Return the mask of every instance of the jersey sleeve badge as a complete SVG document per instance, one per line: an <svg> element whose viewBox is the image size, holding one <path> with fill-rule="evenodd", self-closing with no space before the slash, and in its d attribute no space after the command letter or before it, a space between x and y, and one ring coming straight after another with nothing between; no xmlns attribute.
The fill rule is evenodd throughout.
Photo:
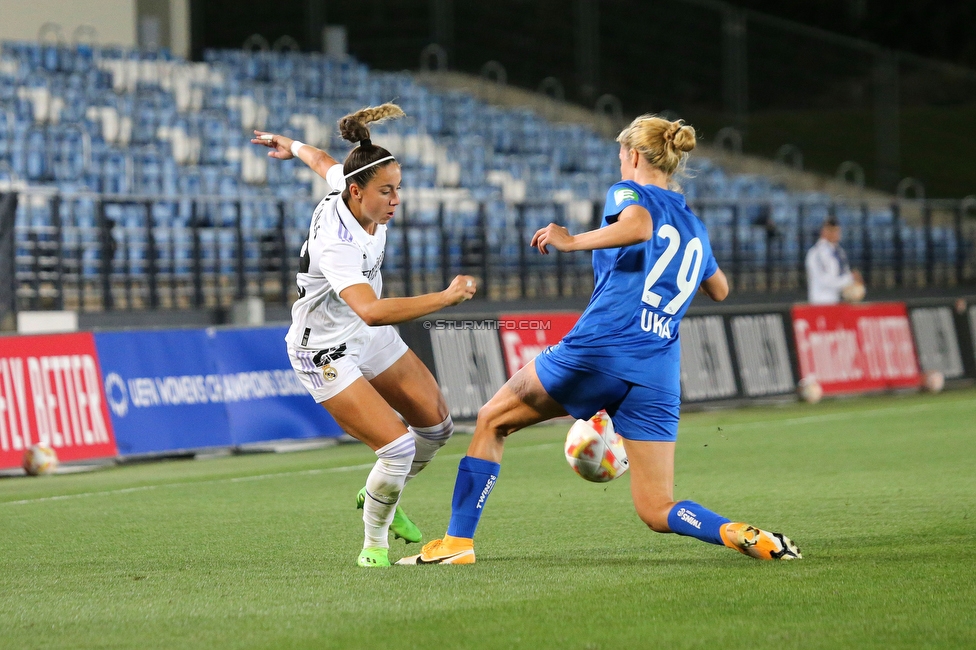
<svg viewBox="0 0 976 650"><path fill-rule="evenodd" d="M614 192L614 200L617 206L621 205L626 201L639 202L639 198L636 191L632 189L622 188L624 189L619 189Z"/></svg>

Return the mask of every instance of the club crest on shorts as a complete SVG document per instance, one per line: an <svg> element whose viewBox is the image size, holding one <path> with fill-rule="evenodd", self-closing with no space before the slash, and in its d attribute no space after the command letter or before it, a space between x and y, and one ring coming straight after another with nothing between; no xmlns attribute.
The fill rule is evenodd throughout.
<svg viewBox="0 0 976 650"><path fill-rule="evenodd" d="M329 364L324 365L322 368L322 373L323 377L326 381L331 382L338 378L338 371L333 367Z"/></svg>
<svg viewBox="0 0 976 650"><path fill-rule="evenodd" d="M317 352L312 359L314 366L321 368L322 376L326 381L331 382L337 379L338 375L337 369L331 366L331 362L339 359L345 356L346 348L346 344L343 343L338 346Z"/></svg>

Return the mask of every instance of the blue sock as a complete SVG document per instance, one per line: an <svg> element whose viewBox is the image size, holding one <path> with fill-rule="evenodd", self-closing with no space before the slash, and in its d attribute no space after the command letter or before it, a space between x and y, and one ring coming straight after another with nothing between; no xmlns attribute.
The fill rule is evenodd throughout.
<svg viewBox="0 0 976 650"><path fill-rule="evenodd" d="M724 545L720 533L721 526L731 521L715 513L694 502L686 500L675 504L668 515L668 525L671 531L680 535L688 536L717 545Z"/></svg>
<svg viewBox="0 0 976 650"><path fill-rule="evenodd" d="M452 513L447 534L456 537L473 538L485 503L496 481L500 468L498 463L466 456L461 459L452 500Z"/></svg>

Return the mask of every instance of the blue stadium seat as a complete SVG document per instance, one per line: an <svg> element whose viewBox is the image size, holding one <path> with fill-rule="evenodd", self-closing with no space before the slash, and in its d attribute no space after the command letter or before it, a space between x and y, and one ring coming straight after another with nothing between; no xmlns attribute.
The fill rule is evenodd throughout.
<svg viewBox="0 0 976 650"><path fill-rule="evenodd" d="M465 93L424 88L409 73L372 71L354 59L337 60L321 54L209 50L204 53L207 76L162 52L141 52L119 47L25 43L3 43L3 57L16 61L16 73L0 73L0 173L71 193L88 190L114 195L179 197L179 203L162 201L153 208L153 221L177 272L188 273L192 249L192 197L209 197L197 204L197 216L212 272L237 272L226 265L237 250L238 199L247 271L258 271L263 247L279 235L277 200L286 201L285 234L289 250L297 253L317 200L308 171L295 161L269 164L265 183L244 182L240 150L249 148L244 122L252 118L240 98L257 107L262 127L317 141L341 159L350 146L336 135L335 120L360 106L396 99L409 117L374 129L379 143L385 135L434 140L435 154L410 147L398 152L405 188L459 193L470 200L465 206L451 199L444 211L450 259L474 260L480 244L480 219L473 201L490 201L489 247L504 259L517 259L520 245L514 210L500 202L504 189L488 182L491 171L503 171L525 184L528 201L547 202L556 195L603 204L606 189L618 179L617 144L582 125L554 124L529 110L493 107ZM740 244L740 263L759 267L767 263L767 255L796 255L800 246L800 210L805 243L811 244L832 200L822 193L788 193L774 178L731 174L698 155L682 184L689 201L714 233L713 246L721 261L731 258L733 233ZM405 203L410 254L427 268L428 260L442 256L442 242L429 234L438 217L436 203ZM835 212L848 231L847 246L851 257L894 260L894 244L872 236L872 251L860 249L864 215L857 206ZM123 228L125 255L141 270L145 256L136 232L145 230L145 213L113 208L112 218ZM97 239L94 209L77 202L68 224L74 245ZM175 142L160 135L174 128L199 145L199 160L183 165L174 154ZM22 89L46 89L60 106L60 122L38 123L43 111ZM936 260L951 260L958 245L952 228L936 228L931 234ZM925 246L916 227L903 224L901 232L905 262L925 258ZM866 224L874 232L895 234L891 209L871 207ZM171 64L190 80L189 110L172 83L163 80ZM528 206L525 215L527 229L561 218L553 209ZM97 250L84 249L82 272L98 269ZM402 237L391 236L391 265L402 263ZM99 109L115 110L120 128L104 128ZM118 76L130 62L140 62L138 82ZM319 121L299 128L289 122L296 115L312 116ZM50 228L48 220L31 216L29 228ZM709 204L715 199L738 201L737 208ZM120 127L131 122L131 134ZM768 204L760 210L756 198Z"/></svg>

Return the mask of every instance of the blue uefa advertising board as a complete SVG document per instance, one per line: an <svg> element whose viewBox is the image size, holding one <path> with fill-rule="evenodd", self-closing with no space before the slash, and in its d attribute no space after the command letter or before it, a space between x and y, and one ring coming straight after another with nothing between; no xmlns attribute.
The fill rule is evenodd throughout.
<svg viewBox="0 0 976 650"><path fill-rule="evenodd" d="M287 328L209 330L210 340L216 372L225 379L224 401L234 444L276 439L317 437L325 435L338 436L343 432L323 408L315 402L299 380L288 359L284 338Z"/></svg>
<svg viewBox="0 0 976 650"><path fill-rule="evenodd" d="M251 329L202 329L95 333L108 405L120 454L129 455L240 445L248 442L341 435L341 430L327 413L308 395L290 366L283 339L285 328L259 328Z"/></svg>

